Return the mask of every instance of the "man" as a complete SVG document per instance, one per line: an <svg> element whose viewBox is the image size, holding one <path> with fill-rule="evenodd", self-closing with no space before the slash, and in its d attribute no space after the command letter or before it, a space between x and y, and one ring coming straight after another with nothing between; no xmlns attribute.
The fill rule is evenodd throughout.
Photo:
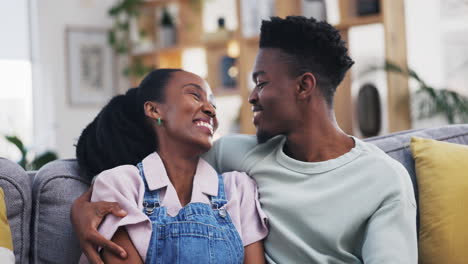
<svg viewBox="0 0 468 264"><path fill-rule="evenodd" d="M256 85L249 98L254 114L254 123L257 129L257 137L242 135L222 137L204 158L220 172L235 170L246 172L258 182L261 206L269 217L270 234L265 241L266 256L269 263L417 263L416 220L416 206L410 178L403 167L376 147L345 134L336 123L333 107L333 97L337 87L353 63L337 30L325 22L295 16L284 19L275 17L262 23L259 52L256 59L252 77ZM96 228L104 215L108 213L124 216L117 205L112 203L90 204L89 193L77 199L73 207L72 217L84 252L92 262L99 261L94 246L106 246L115 253L123 252L118 246L97 235ZM86 213L80 216L79 211Z"/></svg>

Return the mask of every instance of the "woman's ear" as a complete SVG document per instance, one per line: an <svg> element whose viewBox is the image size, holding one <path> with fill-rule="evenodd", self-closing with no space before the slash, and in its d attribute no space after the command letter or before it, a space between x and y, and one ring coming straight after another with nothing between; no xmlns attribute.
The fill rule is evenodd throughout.
<svg viewBox="0 0 468 264"><path fill-rule="evenodd" d="M149 101L148 101L144 103L144 111L146 116L150 118L155 120L159 118L162 118L159 108L159 106L157 103Z"/></svg>
<svg viewBox="0 0 468 264"><path fill-rule="evenodd" d="M316 80L315 75L309 72L306 72L298 77L297 82L297 93L298 99L302 100L310 98L314 93L316 90Z"/></svg>

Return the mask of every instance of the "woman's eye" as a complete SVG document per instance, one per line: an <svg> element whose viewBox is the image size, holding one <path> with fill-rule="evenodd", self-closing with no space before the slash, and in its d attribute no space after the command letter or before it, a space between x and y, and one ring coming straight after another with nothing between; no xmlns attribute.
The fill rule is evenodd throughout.
<svg viewBox="0 0 468 264"><path fill-rule="evenodd" d="M191 94L198 102L201 98L201 96L199 94L195 93L191 93Z"/></svg>

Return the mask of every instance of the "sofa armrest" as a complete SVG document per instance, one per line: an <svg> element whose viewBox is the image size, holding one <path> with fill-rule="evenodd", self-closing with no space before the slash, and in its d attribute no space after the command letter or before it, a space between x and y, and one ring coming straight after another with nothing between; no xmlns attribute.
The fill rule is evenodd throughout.
<svg viewBox="0 0 468 264"><path fill-rule="evenodd" d="M34 179L33 186L33 198L34 196L33 208L31 250L32 263L77 263L81 254L79 243L74 233L70 219L70 211L72 202L79 196L89 188L90 182L88 179L81 177L76 160L59 160L49 163L38 171Z"/></svg>
<svg viewBox="0 0 468 264"><path fill-rule="evenodd" d="M13 162L6 159L0 158L0 186L3 190L5 195L5 201L7 209L7 215L12 235L16 263L29 263L30 244L31 202L31 187L30 180L25 171L20 166Z"/></svg>

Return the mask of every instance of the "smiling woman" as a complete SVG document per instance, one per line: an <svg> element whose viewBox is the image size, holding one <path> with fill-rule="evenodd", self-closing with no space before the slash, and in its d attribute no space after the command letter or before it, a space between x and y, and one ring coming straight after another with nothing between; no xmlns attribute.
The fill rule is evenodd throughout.
<svg viewBox="0 0 468 264"><path fill-rule="evenodd" d="M124 248L128 255L126 260L120 259L106 249L101 252L106 263L259 263L264 263L262 240L266 235L265 215L259 205L255 182L244 173L234 172L219 174L207 163L200 156L212 147L214 133L218 126L214 97L207 82L195 74L177 69L159 69L150 73L137 88L130 89L126 94L114 97L85 129L79 139L77 146L77 157L80 167L90 176L97 175L92 190L91 202L106 201L118 202L127 213L124 218L106 217L98 231L107 239L111 239ZM93 246L81 245L87 256L97 256ZM86 262L85 256L81 262Z"/></svg>

